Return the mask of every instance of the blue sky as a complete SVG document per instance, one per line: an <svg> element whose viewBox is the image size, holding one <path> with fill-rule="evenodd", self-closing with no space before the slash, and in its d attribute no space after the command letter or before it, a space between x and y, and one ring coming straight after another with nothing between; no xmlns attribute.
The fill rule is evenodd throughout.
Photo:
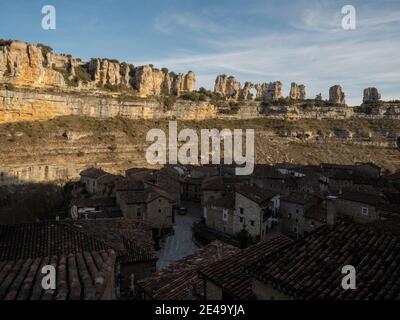
<svg viewBox="0 0 400 320"><path fill-rule="evenodd" d="M223 73L236 76L241 81L266 82L279 80L284 83L284 94L288 93L292 81L306 84L308 98L320 92L327 99L329 85L342 84L349 104L355 104L361 101L363 87L377 86L384 99L400 99L400 0L372 1L332 1L300 0L296 1L228 0L211 1L205 0L148 0L144 1L110 0L63 1L53 0L40 1L32 0L0 0L0 38L25 40L34 43L41 42L52 46L56 52L67 53L86 59L93 57L107 57L129 62L136 65L149 63L178 72L192 70L197 74L198 84L212 90L216 75ZM41 26L41 7L47 4L55 5L57 15L57 30L43 30ZM342 5L351 4L356 8L357 30L345 30L341 29Z"/></svg>

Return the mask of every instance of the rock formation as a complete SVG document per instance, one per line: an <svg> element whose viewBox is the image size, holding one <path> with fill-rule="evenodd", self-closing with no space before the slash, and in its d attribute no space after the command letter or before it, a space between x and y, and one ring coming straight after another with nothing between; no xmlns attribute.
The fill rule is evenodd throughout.
<svg viewBox="0 0 400 320"><path fill-rule="evenodd" d="M363 103L370 102L378 102L381 98L381 96L378 91L377 88L373 87L369 87L369 88L364 89L363 96Z"/></svg>
<svg viewBox="0 0 400 320"><path fill-rule="evenodd" d="M249 82L245 82L245 83L240 95L242 99L247 100L257 99L262 98L264 90L264 84L256 84ZM249 91L253 89L256 91L255 96Z"/></svg>
<svg viewBox="0 0 400 320"><path fill-rule="evenodd" d="M329 102L337 104L344 105L346 104L345 99L345 95L343 91L342 92L342 87L339 85L335 85L329 88Z"/></svg>
<svg viewBox="0 0 400 320"><path fill-rule="evenodd" d="M106 59L92 59L88 62L83 62L79 59L75 59L68 55L54 54L50 48L43 45L34 45L19 41L0 41L0 83L8 83L21 86L42 87L56 87L68 89L73 86L83 89L91 89L104 86L111 86L117 89L125 87L135 89L142 98L150 95L171 94L178 95L186 91L190 92L195 89L196 79L195 75L191 70L186 74L176 74L165 69L160 70L148 65L135 67L126 63L120 63L116 60Z"/></svg>
<svg viewBox="0 0 400 320"><path fill-rule="evenodd" d="M297 85L296 83L292 82L291 85L290 93L289 94L289 98L293 100L304 100L306 97L305 86L301 84L302 85Z"/></svg>
<svg viewBox="0 0 400 320"><path fill-rule="evenodd" d="M59 73L46 66L47 62L46 58L42 51L42 47L36 45L32 45L19 41L12 41L9 43L0 45L0 82L6 82L21 85L36 87L48 86L59 87L65 87L64 77Z"/></svg>
<svg viewBox="0 0 400 320"><path fill-rule="evenodd" d="M273 101L282 98L282 83L279 81L276 82L265 84L264 95L264 100L267 101Z"/></svg>
<svg viewBox="0 0 400 320"><path fill-rule="evenodd" d="M224 97L235 99L238 99L241 89L240 83L232 76L220 75L216 77L215 83L214 92L219 94Z"/></svg>

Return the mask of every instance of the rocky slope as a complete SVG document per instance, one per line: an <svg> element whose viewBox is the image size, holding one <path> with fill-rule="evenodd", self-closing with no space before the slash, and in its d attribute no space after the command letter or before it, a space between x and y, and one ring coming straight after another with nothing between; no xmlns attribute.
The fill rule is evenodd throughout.
<svg viewBox="0 0 400 320"><path fill-rule="evenodd" d="M98 166L112 172L121 172L130 167L148 167L145 157L145 150L150 144L145 141L146 132L153 128L160 128L168 133L168 121L144 120L130 120L119 118L101 120L87 117L69 116L41 122L25 122L0 124L0 184L5 184L30 181L62 181L77 178L79 171L90 166ZM400 160L400 152L395 147L395 141L400 129L400 123L395 120L384 119L380 120L357 119L349 120L319 120L305 119L294 122L268 119L232 120L209 119L204 121L178 121L178 129L191 128L198 130L202 128L243 128L255 128L256 163L266 163L287 162L316 164L322 162L349 163L357 161L372 161L392 171L399 168Z"/></svg>

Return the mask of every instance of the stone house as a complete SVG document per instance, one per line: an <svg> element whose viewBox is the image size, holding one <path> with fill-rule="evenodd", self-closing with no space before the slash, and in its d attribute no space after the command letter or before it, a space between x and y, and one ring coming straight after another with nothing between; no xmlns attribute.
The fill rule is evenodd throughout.
<svg viewBox="0 0 400 320"><path fill-rule="evenodd" d="M206 226L213 229L223 233L231 235L235 235L234 225L235 207L235 198L234 193L230 193L232 194L222 196L217 198L210 199L207 203L207 205L203 207L204 217L205 222Z"/></svg>
<svg viewBox="0 0 400 320"><path fill-rule="evenodd" d="M339 195L337 199L333 202L336 215L341 216L345 216L349 217L355 221L359 223L367 223L378 220L380 219L379 214L379 208L383 207L385 203L384 199L378 192L362 191L354 191L350 190L346 191Z"/></svg>
<svg viewBox="0 0 400 320"><path fill-rule="evenodd" d="M250 183L254 184L260 188L272 191L280 194L284 194L288 193L291 185L289 181L291 177L283 174L275 167L263 164L255 165L254 170L252 174L250 179Z"/></svg>
<svg viewBox="0 0 400 320"><path fill-rule="evenodd" d="M137 295L139 299L144 300L203 300L204 296L203 281L197 275L198 269L208 265L212 262L220 260L240 251L238 248L217 240L199 249L192 254L172 263L144 279L137 281Z"/></svg>
<svg viewBox="0 0 400 320"><path fill-rule="evenodd" d="M185 176L187 177L180 178L180 189L181 199L184 200L198 202L202 201L201 200L201 186L203 178L194 178L190 176Z"/></svg>
<svg viewBox="0 0 400 320"><path fill-rule="evenodd" d="M115 197L115 188L117 183L123 179L124 179L124 177L120 175L116 175L108 173L106 173L106 174L98 178L96 182L97 187L96 188L96 194L97 194L104 197Z"/></svg>
<svg viewBox="0 0 400 320"><path fill-rule="evenodd" d="M363 225L343 220L334 225L325 225L306 237L270 254L263 256L245 269L251 280L254 298L258 300L387 300L394 300L400 298L400 279L395 274L400 267L398 249L400 239L390 234L378 233ZM353 265L357 272L357 290L343 290L341 280L343 276L340 272L345 265Z"/></svg>
<svg viewBox="0 0 400 320"><path fill-rule="evenodd" d="M294 242L286 236L280 235L275 235L268 239L260 242L218 261L212 262L198 270L199 279L203 279L204 297L205 300L250 300L255 298L252 290L251 278L246 272L246 267L257 261L262 257L281 249Z"/></svg>
<svg viewBox="0 0 400 320"><path fill-rule="evenodd" d="M136 219L150 224L153 228L155 235L160 236L171 231L174 222L173 209L174 202L169 193L158 186L147 183L130 178L129 178L117 184L116 191L116 200L121 209L122 213L125 218Z"/></svg>
<svg viewBox="0 0 400 320"><path fill-rule="evenodd" d="M201 203L205 207L210 200L217 199L225 196L230 193L234 190L236 184L240 183L244 180L239 177L231 177L215 176L205 178L202 182L201 188L202 194Z"/></svg>
<svg viewBox="0 0 400 320"><path fill-rule="evenodd" d="M294 193L282 197L279 213L279 230L284 234L294 239L298 239L307 235L326 223L326 216L325 203L323 199L316 195L304 193Z"/></svg>
<svg viewBox="0 0 400 320"><path fill-rule="evenodd" d="M116 203L116 199L112 197L103 197L99 198L82 198L72 199L69 206L70 217L75 220L84 219L112 218L122 217L122 213L119 207Z"/></svg>
<svg viewBox="0 0 400 320"><path fill-rule="evenodd" d="M108 174L108 173L100 169L92 167L84 170L80 172L80 182L84 185L86 189L89 193L94 194L97 192L98 188L98 179Z"/></svg>
<svg viewBox="0 0 400 320"><path fill-rule="evenodd" d="M276 226L276 218L280 205L280 195L253 185L245 184L240 184L235 189L235 213L233 221L233 229L234 233L238 233L243 229L247 230L252 237L261 240L265 238L269 230Z"/></svg>

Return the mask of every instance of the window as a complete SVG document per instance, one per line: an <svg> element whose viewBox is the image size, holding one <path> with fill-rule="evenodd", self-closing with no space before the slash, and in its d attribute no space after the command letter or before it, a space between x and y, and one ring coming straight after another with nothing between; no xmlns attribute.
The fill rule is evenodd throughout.
<svg viewBox="0 0 400 320"><path fill-rule="evenodd" d="M240 208L240 214L244 214L244 208Z"/></svg>
<svg viewBox="0 0 400 320"><path fill-rule="evenodd" d="M140 208L137 208L137 217L141 217L141 212Z"/></svg>
<svg viewBox="0 0 400 320"><path fill-rule="evenodd" d="M369 209L364 207L362 209L362 215L368 216L369 214Z"/></svg>
<svg viewBox="0 0 400 320"><path fill-rule="evenodd" d="M290 219L292 217L292 213L290 212L288 212L288 218Z"/></svg>
<svg viewBox="0 0 400 320"><path fill-rule="evenodd" d="M293 232L296 233L297 233L297 227L295 225L293 228Z"/></svg>
<svg viewBox="0 0 400 320"><path fill-rule="evenodd" d="M161 209L158 209L158 213L161 213Z"/></svg>
<svg viewBox="0 0 400 320"><path fill-rule="evenodd" d="M228 219L228 215L227 211L224 210L223 213L222 217L223 221L227 221Z"/></svg>
<svg viewBox="0 0 400 320"><path fill-rule="evenodd" d="M244 220L243 217L240 217L240 223L243 223Z"/></svg>
<svg viewBox="0 0 400 320"><path fill-rule="evenodd" d="M314 226L314 221L311 221L311 226Z"/></svg>
<svg viewBox="0 0 400 320"><path fill-rule="evenodd" d="M254 226L254 220L250 220L250 225L253 226Z"/></svg>

